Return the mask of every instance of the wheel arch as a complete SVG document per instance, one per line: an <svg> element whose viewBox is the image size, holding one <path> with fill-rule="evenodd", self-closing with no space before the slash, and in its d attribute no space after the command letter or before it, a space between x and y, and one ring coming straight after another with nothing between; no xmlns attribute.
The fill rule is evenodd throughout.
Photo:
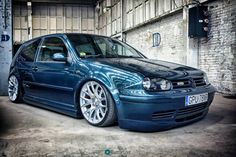
<svg viewBox="0 0 236 157"><path fill-rule="evenodd" d="M95 81L102 85L102 86L106 88L107 92L108 91L112 98L114 102L115 106L116 113L118 116L118 109L117 105L119 105L119 96L118 91L112 82L107 79L107 78L99 76L100 77L90 77L82 80L78 82L75 88L74 97L75 107L77 108L78 112L78 117L82 117L82 114L79 106L80 104L79 97L81 90L81 89L86 82L91 81Z"/></svg>
<svg viewBox="0 0 236 157"><path fill-rule="evenodd" d="M8 80L9 82L9 78L13 75L18 79L18 81L22 94L24 94L23 82L21 76L16 68L15 68L9 72L8 76Z"/></svg>

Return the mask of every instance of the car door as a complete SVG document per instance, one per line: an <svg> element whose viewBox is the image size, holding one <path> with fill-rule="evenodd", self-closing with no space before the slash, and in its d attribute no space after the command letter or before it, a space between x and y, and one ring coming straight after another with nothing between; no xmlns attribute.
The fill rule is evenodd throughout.
<svg viewBox="0 0 236 157"><path fill-rule="evenodd" d="M26 83L31 82L33 81L32 68L34 64L34 62L36 55L37 50L40 43L41 39L37 39L29 42L24 45L23 45L22 49L21 49L16 61L16 65L22 84L22 86L24 90L24 95L29 95L33 92Z"/></svg>
<svg viewBox="0 0 236 157"><path fill-rule="evenodd" d="M73 67L71 56L67 48L63 38L57 37L45 37L42 42L38 53L36 61L33 67L32 67L34 79L33 85L35 90L34 95L39 100L44 104L58 108L63 109L68 109L73 108L73 88L69 82L74 78L73 71L74 73L74 65ZM62 54L66 57L66 61L55 61L52 57L56 54Z"/></svg>

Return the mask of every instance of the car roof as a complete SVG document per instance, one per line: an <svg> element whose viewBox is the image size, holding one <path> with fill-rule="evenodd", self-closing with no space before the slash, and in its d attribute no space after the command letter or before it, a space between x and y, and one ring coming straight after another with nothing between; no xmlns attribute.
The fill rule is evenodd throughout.
<svg viewBox="0 0 236 157"><path fill-rule="evenodd" d="M94 36L106 37L109 38L108 36L101 35L95 34L81 33L64 33L62 34L69 35L81 35Z"/></svg>
<svg viewBox="0 0 236 157"><path fill-rule="evenodd" d="M27 44L31 42L44 37L56 36L60 36L67 35L65 36L70 35L82 35L93 36L97 36L109 38L108 36L94 34L82 33L53 33L55 34L50 34L44 35L30 39L30 40L24 42L23 45Z"/></svg>
<svg viewBox="0 0 236 157"><path fill-rule="evenodd" d="M32 40L36 40L34 39L40 38L54 36L70 35L80 35L95 36L108 37L108 36L94 34L82 33L56 33L52 34L49 34L41 36L31 39Z"/></svg>

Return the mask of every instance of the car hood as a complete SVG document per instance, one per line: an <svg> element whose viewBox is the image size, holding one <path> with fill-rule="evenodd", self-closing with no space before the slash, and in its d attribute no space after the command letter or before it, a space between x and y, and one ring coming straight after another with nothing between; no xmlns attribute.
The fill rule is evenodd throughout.
<svg viewBox="0 0 236 157"><path fill-rule="evenodd" d="M132 72L138 73L145 76L146 77L160 77L172 79L177 77L179 78L183 78L189 76L202 76L203 72L197 69L179 64L164 61L158 60L153 60L142 58L97 58L92 61L92 62L96 64L101 64L110 66L124 70L126 70Z"/></svg>

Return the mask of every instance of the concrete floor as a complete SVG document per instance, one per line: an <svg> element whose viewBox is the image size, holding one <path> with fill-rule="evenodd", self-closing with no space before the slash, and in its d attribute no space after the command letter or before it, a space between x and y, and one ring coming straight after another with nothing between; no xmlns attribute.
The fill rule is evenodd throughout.
<svg viewBox="0 0 236 157"><path fill-rule="evenodd" d="M0 97L0 156L10 156L14 157L21 156L78 156L89 157L102 156L123 157L127 156L131 157L146 156L144 157L171 156L183 157L188 156L210 156L215 157L220 156L227 156L231 157L236 156L236 99L222 97L217 95L214 100L209 113L205 119L190 125L165 131L152 133L142 133L123 130L116 126L104 128L99 128L91 126L84 120L80 120L39 108L25 104L14 104L10 102L7 97ZM109 150L107 155L104 151Z"/></svg>

